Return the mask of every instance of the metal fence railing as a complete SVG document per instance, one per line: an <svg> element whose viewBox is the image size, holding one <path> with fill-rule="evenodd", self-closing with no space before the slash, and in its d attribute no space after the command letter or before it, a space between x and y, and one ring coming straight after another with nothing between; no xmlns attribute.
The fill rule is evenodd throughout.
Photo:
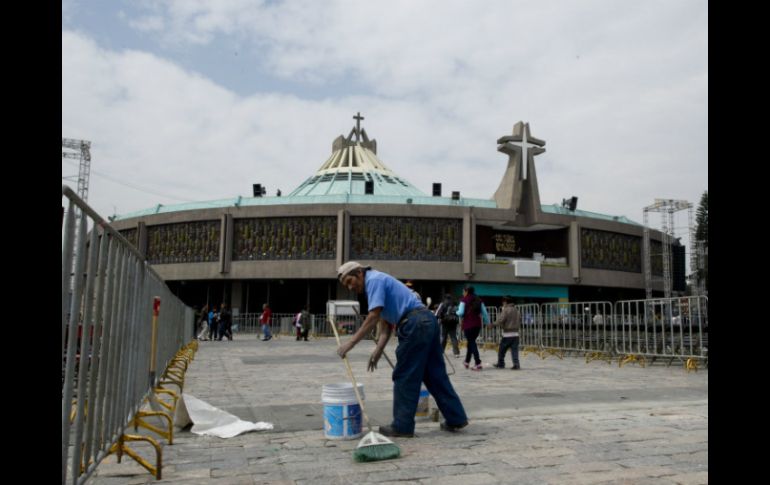
<svg viewBox="0 0 770 485"><path fill-rule="evenodd" d="M565 352L604 352L610 354L613 350L612 333L605 324L607 320L612 318L612 305L608 302L579 302L541 304L540 341L532 344L542 350L561 355Z"/></svg>
<svg viewBox="0 0 770 485"><path fill-rule="evenodd" d="M63 205L62 232L62 428L61 469L62 483L84 483L120 439L155 383L156 375L153 369L163 369L192 336L193 310L176 298L135 248L69 188L64 185L62 189ZM156 295L161 300L155 342L152 346L153 299Z"/></svg>
<svg viewBox="0 0 770 485"><path fill-rule="evenodd" d="M616 302L615 309L614 329L616 337L616 351L630 361L639 358L678 360L686 362L689 368L693 361L706 361L708 356L708 298L704 296L689 296L685 297L622 301Z"/></svg>
<svg viewBox="0 0 770 485"><path fill-rule="evenodd" d="M260 321L261 313L243 313L233 317L233 333L254 334L259 337L262 331ZM269 326L272 334L276 336L292 336L296 334L296 328L293 323L297 314L274 313L271 317ZM327 314L311 314L311 324L309 336L316 338L334 336ZM352 334L361 326L362 319L352 315L337 315L336 320L341 334Z"/></svg>
<svg viewBox="0 0 770 485"><path fill-rule="evenodd" d="M615 304L605 301L545 303L516 305L521 314L520 345L523 352L535 352L543 358L548 354L563 357L566 353L583 354L587 362L594 359L612 360L617 359L620 365L633 361L645 362L659 360L679 360L685 363L687 370L697 368L697 362L708 364L708 298L703 296L662 299L619 301ZM477 340L480 349L494 349L501 340L501 329L493 325L484 325ZM294 335L294 314L272 314L271 325L272 334ZM234 318L235 328L242 333L260 333L259 313L240 314ZM310 335L316 338L333 336L327 314L315 314L310 316L312 323ZM342 334L353 334L360 326L364 318L337 315L336 319ZM491 322L495 322L502 308L487 307ZM461 345L466 345L464 335L459 324L456 334Z"/></svg>
<svg viewBox="0 0 770 485"><path fill-rule="evenodd" d="M697 369L697 363L708 364L708 299L705 295L664 299L620 301L614 304L606 301L546 303L516 305L521 314L520 343L523 352L535 352L543 358L548 354L561 357L569 353L584 355L587 362L594 359L617 360L620 365L633 361L641 362L663 360L684 362L687 369ZM477 340L480 349L495 349L501 340L501 329L493 325L484 325ZM316 337L333 336L326 314L312 315L313 324L311 334ZM293 335L293 315L273 316L273 327L283 333ZM344 333L353 333L359 328L362 318L337 316ZM245 331L254 333L258 313L240 316L244 324ZM495 322L502 308L487 307L491 322ZM461 345L466 345L464 335L459 324L456 334Z"/></svg>

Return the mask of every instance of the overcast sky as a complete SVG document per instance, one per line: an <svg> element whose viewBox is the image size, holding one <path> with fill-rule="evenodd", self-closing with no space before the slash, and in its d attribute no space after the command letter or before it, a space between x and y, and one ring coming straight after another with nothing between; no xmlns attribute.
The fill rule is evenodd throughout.
<svg viewBox="0 0 770 485"><path fill-rule="evenodd" d="M530 122L532 135L546 141L546 152L535 158L542 204L552 204L577 195L578 209L626 217L641 223L644 208L658 198L685 199L697 205L708 184L708 9L706 0L455 1L403 0L371 1L264 0L88 1L62 1L62 137L91 140L92 162L88 201L101 215L123 214L162 204L251 196L253 182L287 194L319 168L331 153L332 140L351 131L354 113L361 111L368 136L378 141L378 157L390 168L429 195L432 182L442 182L445 196L458 189L464 197L491 198L506 168L507 156L496 151L496 139L511 132L516 121ZM62 159L62 177L77 175L77 161ZM676 216L677 236L686 233L687 219L685 210ZM660 215L651 215L651 226L660 228Z"/></svg>

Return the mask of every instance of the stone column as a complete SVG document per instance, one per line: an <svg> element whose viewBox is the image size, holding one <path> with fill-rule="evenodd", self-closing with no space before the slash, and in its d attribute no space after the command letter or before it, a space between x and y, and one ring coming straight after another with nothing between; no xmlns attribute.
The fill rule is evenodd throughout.
<svg viewBox="0 0 770 485"><path fill-rule="evenodd" d="M147 255L147 227L145 222L139 222L137 226L137 249L141 254L145 259Z"/></svg>
<svg viewBox="0 0 770 485"><path fill-rule="evenodd" d="M337 214L337 238L336 265L335 269L349 260L350 234L350 216L348 212L344 210L339 210Z"/></svg>
<svg viewBox="0 0 770 485"><path fill-rule="evenodd" d="M581 266L580 257L580 227L577 221L573 221L570 223L569 234L569 264L572 272L572 276L576 283L580 283L580 264Z"/></svg>
<svg viewBox="0 0 770 485"><path fill-rule="evenodd" d="M223 214L221 217L221 231L219 256L220 264L220 273L223 274L229 273L232 258L233 242L233 218L232 214Z"/></svg>
<svg viewBox="0 0 770 485"><path fill-rule="evenodd" d="M467 278L470 277L475 273L475 245L475 235L476 231L475 224L475 220L472 207L468 207L464 209L463 220L463 234L462 238L463 244L463 270Z"/></svg>

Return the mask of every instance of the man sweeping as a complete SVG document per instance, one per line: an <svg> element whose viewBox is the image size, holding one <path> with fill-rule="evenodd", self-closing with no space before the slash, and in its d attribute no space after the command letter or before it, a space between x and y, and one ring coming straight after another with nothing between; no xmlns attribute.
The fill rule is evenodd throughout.
<svg viewBox="0 0 770 485"><path fill-rule="evenodd" d="M467 425L468 421L463 406L448 377L439 338L439 327L435 317L403 283L389 275L363 266L359 262L350 261L339 267L337 273L338 279L343 286L358 294L367 293L369 312L361 327L349 340L338 347L338 356L343 357L381 321L379 338L377 345L368 362L368 371L375 370L391 334L391 328L395 327L399 342L396 351L397 360L392 377L394 384L393 423L388 426L380 426L379 431L382 435L394 437L414 437L415 418L419 398L421 383L425 384L446 420L439 425L443 431L455 432Z"/></svg>

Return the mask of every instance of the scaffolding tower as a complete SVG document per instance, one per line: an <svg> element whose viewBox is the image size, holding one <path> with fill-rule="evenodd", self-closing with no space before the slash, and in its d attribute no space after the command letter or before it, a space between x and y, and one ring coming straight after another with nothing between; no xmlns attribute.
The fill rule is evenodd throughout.
<svg viewBox="0 0 770 485"><path fill-rule="evenodd" d="M90 174L90 167L91 161L90 148L91 142L84 140L77 140L62 137L62 158L70 158L79 160L79 170L77 184L77 193L80 198L87 202L88 194L88 190ZM64 151L65 148L76 150L76 152Z"/></svg>
<svg viewBox="0 0 770 485"><path fill-rule="evenodd" d="M79 160L79 169L77 183L77 194L83 201L87 201L90 173L91 156L90 151L91 141L71 139L62 137L62 158L69 158ZM76 257L72 257L71 277L69 282L70 298L74 287L74 266L76 263ZM78 231L75 231L73 249L73 254L77 253L80 241ZM81 212L79 208L75 205L74 215L76 219L80 216ZM71 151L65 151L65 149L77 150L75 152ZM72 177L62 177L66 179Z"/></svg>
<svg viewBox="0 0 770 485"><path fill-rule="evenodd" d="M662 199L655 199L655 203L644 208L644 265L646 296L647 300L652 298L652 257L657 255L653 255L651 251L649 220L649 212L660 212L662 216L662 227L661 231L662 237L662 260L663 278L664 298L671 298L672 288L672 258L671 245L675 239L674 213L681 210L688 209L688 227L690 238L690 251L691 257L696 254L693 221L693 204L684 200Z"/></svg>

